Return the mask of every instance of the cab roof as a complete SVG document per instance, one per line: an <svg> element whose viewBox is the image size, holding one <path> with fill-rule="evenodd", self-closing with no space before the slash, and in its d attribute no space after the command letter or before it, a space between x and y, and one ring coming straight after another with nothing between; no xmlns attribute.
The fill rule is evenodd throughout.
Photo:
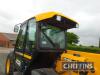
<svg viewBox="0 0 100 75"><path fill-rule="evenodd" d="M63 14L56 12L45 12L47 13L42 13L38 15L35 16L37 22L38 21L45 20L46 19L54 17L52 16L58 15L70 20L71 21L75 22L77 24L79 23L77 22L76 21L72 19L67 16L64 16Z"/></svg>
<svg viewBox="0 0 100 75"><path fill-rule="evenodd" d="M65 30L67 29L76 28L78 23L72 19L68 17L63 15L63 14L55 12L45 12L47 13L43 13L35 16L37 22L48 23L50 25L51 25L61 28ZM59 18L60 18L60 19L59 20Z"/></svg>

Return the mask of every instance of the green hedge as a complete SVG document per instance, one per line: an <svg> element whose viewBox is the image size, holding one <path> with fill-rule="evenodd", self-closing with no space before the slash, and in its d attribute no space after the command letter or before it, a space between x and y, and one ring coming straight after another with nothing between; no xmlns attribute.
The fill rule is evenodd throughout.
<svg viewBox="0 0 100 75"><path fill-rule="evenodd" d="M67 49L79 51L87 52L96 53L100 53L100 48L94 47L81 46L69 45L68 43L67 48Z"/></svg>

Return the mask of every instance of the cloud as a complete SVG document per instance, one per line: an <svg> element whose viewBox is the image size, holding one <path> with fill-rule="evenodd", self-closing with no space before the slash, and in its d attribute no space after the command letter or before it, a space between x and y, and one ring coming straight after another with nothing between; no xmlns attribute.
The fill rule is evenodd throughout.
<svg viewBox="0 0 100 75"><path fill-rule="evenodd" d="M74 17L78 20L76 21L79 21L79 25L80 23L79 28L78 30L75 29L70 31L77 33L76 34L80 36L80 43L84 45L93 45L98 46L99 44L98 45L99 41L98 42L100 35L100 20L99 22L100 18L100 14L89 14L85 12L86 13L82 13L78 12Z"/></svg>
<svg viewBox="0 0 100 75"><path fill-rule="evenodd" d="M100 5L100 1L98 0L0 0L0 31L3 32L13 32L12 29L13 31L13 26L16 24L20 23L29 18L34 16L35 15L42 12L51 11L57 11L62 13L70 17L71 17L76 20L80 24L78 29L68 30L75 33L78 35L79 35L80 39L80 43L86 45L98 45L98 38L100 35L100 8L99 10Z"/></svg>

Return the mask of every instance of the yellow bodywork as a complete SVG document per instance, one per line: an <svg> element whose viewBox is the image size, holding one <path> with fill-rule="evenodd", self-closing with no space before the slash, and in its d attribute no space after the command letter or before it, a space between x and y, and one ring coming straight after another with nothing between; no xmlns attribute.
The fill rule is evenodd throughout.
<svg viewBox="0 0 100 75"><path fill-rule="evenodd" d="M59 60L57 60L56 65L56 70L59 74L60 75L80 75L79 72L78 70L78 72L68 71L63 71L62 68L62 62L66 60L63 59L67 58L71 60L74 60L78 62L78 61L81 62L93 62L94 64L94 66L95 72L93 73L89 71L88 70L88 74L86 75L100 75L100 70L99 72L100 68L100 54L90 53L86 52L82 52L73 50L68 50L67 53L63 53L61 56L61 59ZM79 57L80 56L75 56L72 54L77 54L81 56Z"/></svg>
<svg viewBox="0 0 100 75"><path fill-rule="evenodd" d="M14 52L17 54L26 58L30 60L32 59L32 56L28 55L24 53L18 52Z"/></svg>

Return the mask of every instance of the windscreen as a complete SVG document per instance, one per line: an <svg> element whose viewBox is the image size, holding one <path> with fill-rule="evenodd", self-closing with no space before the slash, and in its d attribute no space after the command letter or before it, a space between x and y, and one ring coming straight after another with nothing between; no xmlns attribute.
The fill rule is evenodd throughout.
<svg viewBox="0 0 100 75"><path fill-rule="evenodd" d="M58 28L48 24L41 24L41 33L40 37L41 35L40 41L40 45L42 48L53 49L65 49L65 41L66 43L65 38L65 31L60 29L61 28Z"/></svg>

